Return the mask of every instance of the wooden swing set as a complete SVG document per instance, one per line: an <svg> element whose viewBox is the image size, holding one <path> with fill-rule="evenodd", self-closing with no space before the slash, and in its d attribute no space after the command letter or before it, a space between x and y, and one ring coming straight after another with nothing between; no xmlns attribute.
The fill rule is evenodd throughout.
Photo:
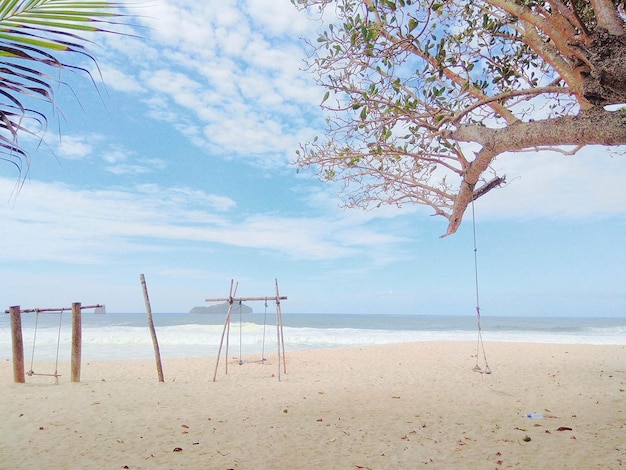
<svg viewBox="0 0 626 470"><path fill-rule="evenodd" d="M228 374L228 355L231 319L234 304L238 303L241 309L242 302L253 301L264 301L267 314L268 300L274 300L276 305L277 356L278 360L278 371L277 375L279 382L281 379L281 364L283 373L286 373L286 365L282 317L281 304L281 300L286 300L287 296L280 296L277 278L275 281L275 296L235 297L237 292L238 284L231 280L230 292L228 298L215 298L205 299L206 302L228 302L228 309L224 324L220 342L213 380L216 381L220 358L225 340L226 341L225 362L225 373ZM241 356L241 319L240 321L240 346L239 365L243 363ZM265 317L264 318L264 339L265 337ZM267 360L262 356L262 362ZM264 349L262 355L264 357Z"/></svg>
<svg viewBox="0 0 626 470"><path fill-rule="evenodd" d="M91 309L102 308L102 305L88 306L82 306L80 302L72 303L72 308L59 308L31 309L21 310L19 306L13 306L5 312L10 314L11 322L13 369L15 383L25 383L25 376L37 375L54 377L57 384L59 375L58 369L62 316L64 311L72 310L72 335L71 358L71 382L80 382L82 343L82 320L81 313L83 309ZM55 313L59 314L55 368L54 373L37 373L33 369L38 321L40 313ZM37 316L35 324L31 360L29 372L25 372L24 354L21 313L35 313Z"/></svg>

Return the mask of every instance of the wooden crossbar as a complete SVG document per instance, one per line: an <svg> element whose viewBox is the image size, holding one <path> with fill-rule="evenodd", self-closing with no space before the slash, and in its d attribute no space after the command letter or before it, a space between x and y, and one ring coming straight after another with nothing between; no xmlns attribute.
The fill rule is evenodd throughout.
<svg viewBox="0 0 626 470"><path fill-rule="evenodd" d="M254 301L258 301L277 300L275 299L282 300L287 300L287 296L278 296L280 297L272 296L268 296L266 297L245 297L231 298L233 297L225 298L217 298L205 299L206 302L235 302Z"/></svg>
<svg viewBox="0 0 626 470"><path fill-rule="evenodd" d="M64 307L62 308L43 308L25 309L19 311L22 313L55 313L57 312L61 313L67 311L71 311L73 307ZM98 305L88 306L81 306L80 309L87 309L100 308L104 306L99 304ZM9 314L11 310L7 309L4 313Z"/></svg>

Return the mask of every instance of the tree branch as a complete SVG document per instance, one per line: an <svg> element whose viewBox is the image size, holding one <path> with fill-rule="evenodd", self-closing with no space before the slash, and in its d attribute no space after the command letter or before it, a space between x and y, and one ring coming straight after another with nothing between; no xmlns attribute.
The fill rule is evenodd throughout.
<svg viewBox="0 0 626 470"><path fill-rule="evenodd" d="M422 58L435 68L439 67L436 60L431 54L416 47L412 42L402 38L399 38L391 34L385 29L385 25L377 14L377 19L380 34L392 43L417 56ZM488 104L497 114L506 120L509 124L514 123L517 119L510 110L496 102L492 102ZM445 76L452 82L456 84L459 88L463 88L467 81L462 77L454 73L449 67L445 67L442 71ZM468 93L478 99L485 100L489 97L484 94L481 90L475 87L469 87ZM367 0L366 3L371 6L371 0Z"/></svg>
<svg viewBox="0 0 626 470"><path fill-rule="evenodd" d="M626 33L624 20L619 15L613 0L591 0L592 5L598 25L598 26L607 30L611 35L618 36L624 36Z"/></svg>
<svg viewBox="0 0 626 470"><path fill-rule="evenodd" d="M460 126L455 130L449 131L445 136L453 140L478 143L485 147L493 149L499 153L505 151L518 151L539 146L577 145L626 145L626 110L609 112L602 108L594 107L575 116L565 116L537 121L523 122L504 128L494 129L476 125L468 125Z"/></svg>
<svg viewBox="0 0 626 470"><path fill-rule="evenodd" d="M474 191L473 194L472 200L475 200L484 195L488 192L495 188L500 186L506 182L506 175L501 177L496 177L492 180Z"/></svg>
<svg viewBox="0 0 626 470"><path fill-rule="evenodd" d="M457 123L466 115L472 111L494 101L504 102L505 101L512 98L523 97L531 97L548 94L565 94L570 95L574 93L568 88L559 86L549 85L550 86L527 89L513 90L478 101L458 112L452 118L442 120L442 123L445 122Z"/></svg>
<svg viewBox="0 0 626 470"><path fill-rule="evenodd" d="M463 214L475 196L474 188L480 176L488 167L495 157L506 151L519 151L539 146L584 145L626 145L626 109L610 112L598 107L595 107L588 111L584 111L575 116L569 116L529 122L520 122L512 126L500 129L491 129L481 126L467 125L450 132L450 138L454 140L479 143L482 147L477 156L466 171L452 210L448 217L449 223L447 231L442 237L448 236L456 232L462 221Z"/></svg>

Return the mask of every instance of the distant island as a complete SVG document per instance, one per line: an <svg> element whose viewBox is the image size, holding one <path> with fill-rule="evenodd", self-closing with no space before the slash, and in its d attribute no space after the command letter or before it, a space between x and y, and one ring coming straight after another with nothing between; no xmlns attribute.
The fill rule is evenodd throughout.
<svg viewBox="0 0 626 470"><path fill-rule="evenodd" d="M197 306L192 308L188 313L195 314L227 314L228 312L229 305L228 301L223 303L209 306ZM244 304L237 303L233 305L233 313L238 313L249 314L253 312L252 308Z"/></svg>

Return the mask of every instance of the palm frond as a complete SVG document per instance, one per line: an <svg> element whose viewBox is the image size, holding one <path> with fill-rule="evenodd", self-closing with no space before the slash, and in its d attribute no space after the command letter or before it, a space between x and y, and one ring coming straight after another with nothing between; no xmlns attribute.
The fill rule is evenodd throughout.
<svg viewBox="0 0 626 470"><path fill-rule="evenodd" d="M76 54L86 56L95 63L97 59L86 49L91 42L88 36L94 34L120 34L114 28L123 24L122 3L103 1L49 0L0 0L0 159L12 162L21 170L23 162L28 166L29 156L18 142L19 135L24 133L36 135L46 127L47 119L45 114L25 104L34 98L54 106L54 86L59 83L60 69L73 69L89 75L88 70L71 64L71 57ZM45 70L56 71L56 76Z"/></svg>

